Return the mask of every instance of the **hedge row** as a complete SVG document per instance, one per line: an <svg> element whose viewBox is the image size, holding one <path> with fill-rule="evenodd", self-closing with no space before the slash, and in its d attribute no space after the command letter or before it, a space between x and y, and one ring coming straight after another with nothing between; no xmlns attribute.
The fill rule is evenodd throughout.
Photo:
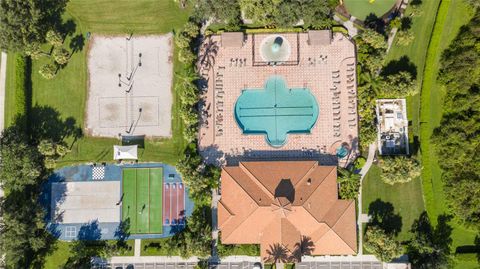
<svg viewBox="0 0 480 269"><path fill-rule="evenodd" d="M15 58L15 77L14 90L15 96L14 94L15 111L13 114L17 117L26 116L28 108L27 97L27 58L19 53Z"/></svg>

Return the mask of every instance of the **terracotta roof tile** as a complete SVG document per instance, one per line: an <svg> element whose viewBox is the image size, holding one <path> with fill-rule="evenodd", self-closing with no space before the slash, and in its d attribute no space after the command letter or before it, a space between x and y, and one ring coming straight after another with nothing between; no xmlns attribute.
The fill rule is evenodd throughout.
<svg viewBox="0 0 480 269"><path fill-rule="evenodd" d="M353 254L357 251L356 242L355 201L338 200L336 179L337 175L335 166L318 166L318 162L306 161L304 162L242 162L236 167L225 167L222 172L221 180L222 194L218 210L218 219L222 242L226 244L242 244L253 243L260 244L262 257L266 259L267 251L271 245L281 244L292 254L295 250L295 245L299 243L304 236L313 242L312 255L342 255Z"/></svg>

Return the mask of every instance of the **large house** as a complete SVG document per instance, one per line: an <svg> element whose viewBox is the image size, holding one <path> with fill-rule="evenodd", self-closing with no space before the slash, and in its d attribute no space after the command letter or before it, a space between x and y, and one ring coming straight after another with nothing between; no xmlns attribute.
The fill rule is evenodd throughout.
<svg viewBox="0 0 480 269"><path fill-rule="evenodd" d="M275 162L240 162L238 166L228 166L223 168L221 175L221 197L218 207L218 226L221 233L221 243L226 244L260 244L262 261L267 261L271 258L272 252L284 251L294 261L299 261L302 255L351 255L357 253L357 236L354 200L342 200L338 198L337 181L337 166L321 166L315 161L277 161Z"/></svg>

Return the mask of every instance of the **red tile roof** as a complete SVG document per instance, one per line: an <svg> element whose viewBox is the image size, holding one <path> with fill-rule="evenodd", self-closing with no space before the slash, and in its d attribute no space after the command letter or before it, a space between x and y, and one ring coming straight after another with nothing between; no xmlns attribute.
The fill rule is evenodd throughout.
<svg viewBox="0 0 480 269"><path fill-rule="evenodd" d="M355 202L351 200L339 200L337 189L337 171L335 166L320 166L314 161L289 161L287 162L242 162L237 166L223 168L221 178L222 196L218 206L218 225L221 232L221 240L223 244L261 244L261 256L265 261L268 257L268 250L276 244L280 244L291 254L295 253L303 238L307 238L311 245L308 255L348 255L357 253L355 210Z"/></svg>

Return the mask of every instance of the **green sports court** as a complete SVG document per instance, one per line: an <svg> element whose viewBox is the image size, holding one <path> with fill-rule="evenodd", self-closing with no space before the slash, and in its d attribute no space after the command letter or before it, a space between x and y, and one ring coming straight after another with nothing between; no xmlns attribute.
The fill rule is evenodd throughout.
<svg viewBox="0 0 480 269"><path fill-rule="evenodd" d="M159 167L157 168L124 168L122 172L122 192L123 197L122 202L122 221L129 223L129 230L131 234L158 234L162 233L162 209L163 173L163 169Z"/></svg>

